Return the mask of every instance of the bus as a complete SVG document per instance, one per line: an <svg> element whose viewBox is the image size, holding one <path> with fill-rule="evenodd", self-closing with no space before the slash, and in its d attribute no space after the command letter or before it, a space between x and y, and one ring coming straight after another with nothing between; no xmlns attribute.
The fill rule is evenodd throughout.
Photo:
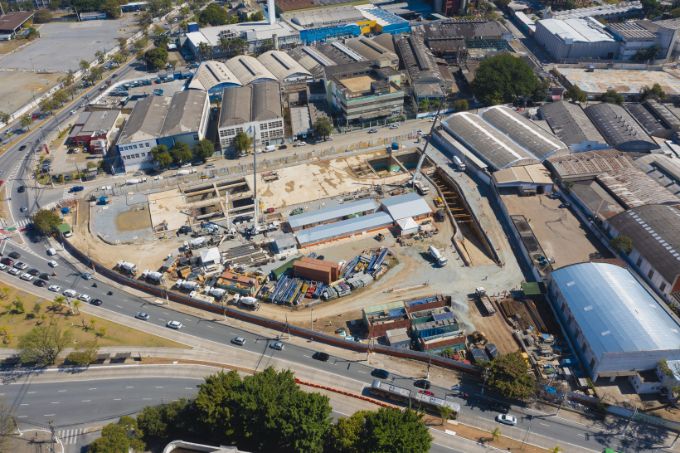
<svg viewBox="0 0 680 453"><path fill-rule="evenodd" d="M438 415L441 407L448 407L453 413L453 419L460 411L460 404L436 397L403 388L375 379L368 389L368 392L378 397L411 407L425 409Z"/></svg>

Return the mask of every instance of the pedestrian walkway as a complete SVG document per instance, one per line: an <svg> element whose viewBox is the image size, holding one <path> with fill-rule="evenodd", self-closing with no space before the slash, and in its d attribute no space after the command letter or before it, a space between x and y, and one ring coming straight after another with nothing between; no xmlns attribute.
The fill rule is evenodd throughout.
<svg viewBox="0 0 680 453"><path fill-rule="evenodd" d="M72 429L68 429L58 430L56 434L58 438L62 441L63 445L74 445L77 443L78 437L86 433L85 428L76 428Z"/></svg>

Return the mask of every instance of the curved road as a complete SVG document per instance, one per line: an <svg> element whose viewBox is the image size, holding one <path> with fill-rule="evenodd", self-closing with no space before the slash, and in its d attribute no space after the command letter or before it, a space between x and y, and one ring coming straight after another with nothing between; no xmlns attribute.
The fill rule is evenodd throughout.
<svg viewBox="0 0 680 453"><path fill-rule="evenodd" d="M55 257L59 264L50 283L73 289L104 301L103 308L132 317L137 311L146 311L150 316L150 322L164 326L168 320L179 320L185 325L184 332L205 339L227 345L235 335L245 336L247 343L243 348L258 354L276 354L283 359L363 382L369 386L372 379L370 373L372 369L362 364L333 357L326 363L312 359L313 350L293 345L287 345L284 351L275 351L267 347L270 339L265 339L255 334L148 303L148 299L138 298L98 280L96 288L91 286L92 282L81 279L79 270L63 258ZM547 416L534 411L513 407L511 411L519 417L519 424L515 427L504 427L503 432L519 439L528 434L546 436L564 448L600 450L605 446L630 448L630 442L634 443L636 452L667 444L665 433L655 432L653 428L632 424L625 429L625 420L613 427L592 420L587 426L564 418ZM29 185L31 180L30 155L44 132L55 127L67 118L71 109L81 107L87 100L82 98L36 130L27 134L22 140L0 157L0 179L6 179L11 198L10 209L15 220L26 215L20 212L21 206L29 206L29 212L37 210L40 192L35 193L29 186L23 194L16 191L19 185ZM44 242L32 243L27 239L25 245L9 240L3 241L0 250L5 256L13 250L22 254L21 260L42 271L49 271L45 251L47 246ZM479 398L472 402L448 396L463 407L460 417L473 425L493 429L495 412L488 410L488 405ZM392 376L401 387L413 388L414 379L400 376ZM64 423L61 414L55 420L57 424L71 424L79 414L68 414L68 423ZM44 288L34 287L34 292L40 292L49 300L55 295ZM432 387L432 391L439 397L446 397L448 389ZM57 414L56 410L46 410L41 402L42 415L53 413ZM130 69L126 66L118 71L119 77ZM80 420L84 423L92 419L88 416L82 416ZM473 388L467 393L474 394L477 388ZM112 291L115 295L107 296L107 291ZM27 145L23 151L18 150L22 145ZM121 402L120 407L127 406Z"/></svg>

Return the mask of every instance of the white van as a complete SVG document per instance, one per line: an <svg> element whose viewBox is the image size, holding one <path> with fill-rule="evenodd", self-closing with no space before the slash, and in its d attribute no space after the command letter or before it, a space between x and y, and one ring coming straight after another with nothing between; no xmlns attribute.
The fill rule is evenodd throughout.
<svg viewBox="0 0 680 453"><path fill-rule="evenodd" d="M57 252L56 251L54 248L48 248L46 252L48 256L52 256L56 255Z"/></svg>

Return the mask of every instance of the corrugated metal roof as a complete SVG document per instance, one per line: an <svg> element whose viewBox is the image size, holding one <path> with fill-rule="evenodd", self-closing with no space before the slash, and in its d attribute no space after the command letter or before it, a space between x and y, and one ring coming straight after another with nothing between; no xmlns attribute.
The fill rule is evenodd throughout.
<svg viewBox="0 0 680 453"><path fill-rule="evenodd" d="M224 87L230 86L240 86L242 84L223 62L212 60L201 62L189 85L189 89L198 89L208 91L221 85Z"/></svg>
<svg viewBox="0 0 680 453"><path fill-rule="evenodd" d="M349 219L334 223L322 225L297 232L296 236L300 245L310 244L326 240L329 240L368 230L387 226L392 224L392 220L390 216L382 211L375 213Z"/></svg>
<svg viewBox="0 0 680 453"><path fill-rule="evenodd" d="M595 356L601 359L606 354L667 350L678 350L680 346L680 326L662 307L655 297L643 287L627 269L609 263L582 263L566 266L551 273L552 280L564 297L576 322Z"/></svg>
<svg viewBox="0 0 680 453"><path fill-rule="evenodd" d="M311 78L311 73L286 53L278 50L272 50L261 55L257 58L279 81L283 82L292 77L307 77Z"/></svg>
<svg viewBox="0 0 680 453"><path fill-rule="evenodd" d="M367 198L351 202L342 204L337 203L318 210L311 211L288 217L288 223L293 228L298 228L313 224L341 218L351 215L368 211L376 211L378 207L377 201Z"/></svg>
<svg viewBox="0 0 680 453"><path fill-rule="evenodd" d="M430 214L432 210L424 199L415 192L409 192L411 193L393 196L382 200L382 204L383 208L392 218L395 221L409 217L417 217L426 214Z"/></svg>
<svg viewBox="0 0 680 453"><path fill-rule="evenodd" d="M220 128L247 123L254 121L263 121L270 120L282 117L282 110L279 85L275 82L267 81L255 84L239 87L228 88L223 91L223 95L219 123Z"/></svg>
<svg viewBox="0 0 680 453"><path fill-rule="evenodd" d="M572 145L579 144L585 141L607 144L605 140L593 124L579 105L563 101L544 104L539 110L557 136L568 145Z"/></svg>
<svg viewBox="0 0 680 453"><path fill-rule="evenodd" d="M671 286L680 275L680 209L672 206L656 204L642 206L631 209L610 219L609 222L619 234L631 238L634 247Z"/></svg>

